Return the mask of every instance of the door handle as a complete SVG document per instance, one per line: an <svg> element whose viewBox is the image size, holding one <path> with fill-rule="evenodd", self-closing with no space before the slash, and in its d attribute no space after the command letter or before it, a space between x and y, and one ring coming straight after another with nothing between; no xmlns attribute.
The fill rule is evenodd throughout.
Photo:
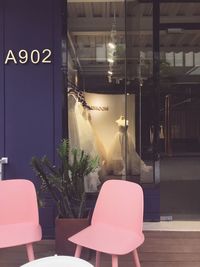
<svg viewBox="0 0 200 267"><path fill-rule="evenodd" d="M4 157L0 158L0 180L4 179L3 178L3 166L4 164L8 164L8 158L7 157Z"/></svg>

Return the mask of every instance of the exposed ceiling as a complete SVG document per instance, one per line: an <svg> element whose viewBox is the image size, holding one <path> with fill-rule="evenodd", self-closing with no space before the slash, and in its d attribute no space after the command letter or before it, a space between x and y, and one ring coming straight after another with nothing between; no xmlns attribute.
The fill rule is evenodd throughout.
<svg viewBox="0 0 200 267"><path fill-rule="evenodd" d="M68 0L68 35L70 42L70 52L75 68L79 68L84 75L106 75L109 65L106 58L107 45L110 39L111 31L115 15L116 18L117 42L118 50L114 66L115 76L123 76L125 61L125 8L123 0L113 1L98 0L92 1ZM185 52L192 51L200 51L200 16L200 3L161 3L160 14L160 20L162 24L167 24L172 23L180 26L183 23L192 25L191 29L175 28L168 30L163 28L160 32L160 43L162 52L177 51L181 51ZM126 40L127 54L129 63L132 67L131 75L135 77L138 73L138 62L141 58L141 51L145 52L145 59L149 59L149 69L152 59L152 47L153 43L152 32L152 3L138 3L138 1L129 1L126 10L126 25L127 31Z"/></svg>

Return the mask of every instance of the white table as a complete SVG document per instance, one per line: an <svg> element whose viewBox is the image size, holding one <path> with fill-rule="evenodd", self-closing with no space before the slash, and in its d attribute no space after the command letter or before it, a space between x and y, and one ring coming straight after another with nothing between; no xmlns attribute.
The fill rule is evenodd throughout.
<svg viewBox="0 0 200 267"><path fill-rule="evenodd" d="M47 257L35 260L27 263L21 266L22 267L95 267L86 261L79 258L77 258L69 256L49 256L51 257Z"/></svg>

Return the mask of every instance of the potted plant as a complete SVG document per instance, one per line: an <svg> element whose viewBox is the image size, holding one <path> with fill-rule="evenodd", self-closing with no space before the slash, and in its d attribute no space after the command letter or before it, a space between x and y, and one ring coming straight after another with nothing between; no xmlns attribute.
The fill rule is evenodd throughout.
<svg viewBox="0 0 200 267"><path fill-rule="evenodd" d="M32 157L31 164L34 171L39 178L41 183L38 192L40 203L42 199L43 192L49 192L51 195L57 207L58 216L57 216L55 224L55 236L56 254L65 254L72 255L74 252L74 245L67 241L67 237L86 227L90 223L87 218L88 214L86 203L86 193L84 189L84 177L95 171L99 164L98 157L92 157L83 150L76 148L70 148L68 139L63 139L59 145L57 151L59 161L58 166L52 164L46 156L40 158Z"/></svg>

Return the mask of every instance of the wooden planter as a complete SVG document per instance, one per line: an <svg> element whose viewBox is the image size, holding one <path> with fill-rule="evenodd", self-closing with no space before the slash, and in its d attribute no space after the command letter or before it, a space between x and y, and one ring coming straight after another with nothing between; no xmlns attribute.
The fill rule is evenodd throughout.
<svg viewBox="0 0 200 267"><path fill-rule="evenodd" d="M75 218L75 219L68 218L64 218L62 219L56 218L55 225L55 246L56 254L61 255L69 255L73 256L75 252L76 245L69 241L68 240L69 237L75 234L85 228L89 225L89 219L79 219ZM84 254L87 258L86 253L88 256L88 249L87 252L83 250L83 256Z"/></svg>

